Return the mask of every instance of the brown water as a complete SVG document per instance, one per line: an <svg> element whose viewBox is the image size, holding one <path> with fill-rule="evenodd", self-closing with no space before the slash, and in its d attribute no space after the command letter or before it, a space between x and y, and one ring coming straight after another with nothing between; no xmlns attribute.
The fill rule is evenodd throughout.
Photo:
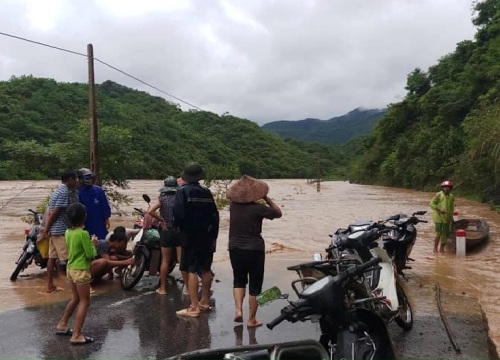
<svg viewBox="0 0 500 360"><path fill-rule="evenodd" d="M321 192L317 193L315 184L307 184L305 180L269 180L270 195L283 209L283 218L264 222L263 233L269 252L287 248L303 251L305 256L314 251L322 251L329 243L329 235L337 229L359 219L377 220L399 213L411 213L418 210L427 210L432 194L408 190L350 184L346 182L321 182ZM418 225L419 233L412 255L416 261L412 264L413 269L405 272L410 279L410 283L428 287L439 281L442 291L461 293L478 299L489 321L491 337L496 344L500 343L500 311L497 306L500 295L500 284L495 273L500 267L500 245L498 241L500 215L491 211L484 205L458 198L455 204L460 217L474 217L486 219L490 225L490 241L483 249L459 259L453 254L433 254L433 227L430 214L423 217L431 222ZM17 282L11 283L9 278L24 241L24 229L28 226L20 220L29 208L34 208L59 183L52 181L8 181L0 183L0 243L5 257L0 264L0 312L41 303L64 300L70 297L69 289L51 294L45 294L45 273L33 265L24 272ZM130 181L131 188L125 192L133 198L133 204L123 207L123 216L112 215L112 227L119 225L131 226L133 222L132 208L146 206L140 195L147 192L151 197L156 195L162 181ZM221 228L215 261L227 260L228 212L224 209L221 213ZM115 282L97 288L97 296L119 287ZM66 287L64 279L59 279L55 282L62 288ZM417 306L415 315L427 311Z"/></svg>

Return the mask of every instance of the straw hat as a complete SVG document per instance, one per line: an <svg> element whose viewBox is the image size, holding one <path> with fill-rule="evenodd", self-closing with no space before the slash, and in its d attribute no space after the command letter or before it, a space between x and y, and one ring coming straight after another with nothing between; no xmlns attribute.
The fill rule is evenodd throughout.
<svg viewBox="0 0 500 360"><path fill-rule="evenodd" d="M268 184L263 181L254 178L247 175L243 175L235 184L228 189L226 194L227 198L233 202L238 203L249 203L257 201L263 198L268 195L269 188Z"/></svg>

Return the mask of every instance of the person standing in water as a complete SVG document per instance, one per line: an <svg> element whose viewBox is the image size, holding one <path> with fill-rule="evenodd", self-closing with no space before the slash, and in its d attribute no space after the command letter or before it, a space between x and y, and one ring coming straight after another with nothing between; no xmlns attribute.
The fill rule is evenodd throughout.
<svg viewBox="0 0 500 360"><path fill-rule="evenodd" d="M450 193L453 188L453 183L450 181L443 181L440 185L442 190L435 195L429 204L432 210L432 217L435 224L435 229L434 252L444 252L444 248L451 233L451 229L453 221L453 215L455 214L454 205L454 195Z"/></svg>
<svg viewBox="0 0 500 360"><path fill-rule="evenodd" d="M258 306L256 296L262 292L262 288L264 276L265 254L265 243L261 234L263 219L273 219L282 217L282 211L277 204L267 196L269 189L268 185L263 181L244 175L239 181L229 188L226 195L231 202L229 210L230 216L228 249L233 270L233 293L235 305L235 322L243 322L243 303L246 293L246 287L248 283L248 293L249 315L247 323L248 328L253 328L263 325L256 318ZM261 199L266 203L257 203Z"/></svg>

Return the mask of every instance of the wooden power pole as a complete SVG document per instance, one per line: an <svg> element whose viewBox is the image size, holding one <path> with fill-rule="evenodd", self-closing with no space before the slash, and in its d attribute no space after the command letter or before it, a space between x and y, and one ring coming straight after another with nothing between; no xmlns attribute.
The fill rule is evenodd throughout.
<svg viewBox="0 0 500 360"><path fill-rule="evenodd" d="M94 175L97 183L100 184L99 168L98 139L98 126L96 113L95 90L94 65L93 45L88 43L87 48L88 61L89 89L88 99L89 103L90 127L90 169Z"/></svg>
<svg viewBox="0 0 500 360"><path fill-rule="evenodd" d="M321 190L321 173L320 158L318 154L317 159L317 192L319 193Z"/></svg>

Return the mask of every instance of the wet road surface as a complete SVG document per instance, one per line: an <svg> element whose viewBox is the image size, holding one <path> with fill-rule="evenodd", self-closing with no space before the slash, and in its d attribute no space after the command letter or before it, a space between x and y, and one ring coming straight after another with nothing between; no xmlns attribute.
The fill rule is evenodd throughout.
<svg viewBox="0 0 500 360"><path fill-rule="evenodd" d="M113 285L105 296L92 296L91 305L84 328L84 334L94 337L95 344L76 346L69 344L69 338L55 335L55 325L64 310L66 301L0 313L0 358L85 358L98 359L121 358L162 358L197 349L227 347L238 345L263 344L304 339L319 339L319 330L317 324L305 323L282 323L271 331L264 326L253 330L233 322L233 307L230 265L227 261L214 264L216 276L213 285L213 311L200 314L200 318L180 318L174 312L189 304L182 294L181 285L173 280L169 285L167 296L159 296L154 291L158 277L145 277L133 291L124 292ZM486 327L475 299L444 293L443 302L451 325L454 329L463 353L457 354L452 348L438 314L433 289L413 283L411 278L407 286L415 314L414 329L404 333L395 323L388 326L400 358L458 358L471 359L488 358ZM290 281L296 278L295 272L287 271L286 266L310 260L309 254L293 252L271 254L266 260L266 277L264 289L276 285L291 295ZM276 317L286 301L279 300L259 309L258 318L265 323ZM176 269L173 276L180 275Z"/></svg>
<svg viewBox="0 0 500 360"><path fill-rule="evenodd" d="M200 347L233 346L239 337L244 345L253 342L264 343L320 336L314 324L282 324L271 332L264 327L248 334L246 327L234 329L230 273L227 252L228 212L221 210L221 229L214 267L220 282L214 284L216 310L197 323L177 318L174 312L185 305L179 290L173 289L167 298L160 298L153 293L154 282L146 278L140 291L122 292L117 282L106 282L96 287L96 296L92 297L91 309L85 328L96 340L95 344L76 349L59 337L54 338L52 328L61 314L70 293L63 278L55 282L66 290L48 295L45 291L45 271L31 265L14 284L8 280L23 243L23 230L27 225L20 220L28 208L34 208L57 185L57 181L0 182L0 238L4 259L0 264L0 357L30 358L65 357L121 358L166 356ZM463 199L456 199L461 217L485 218L490 223L490 241L483 247L461 259L451 254L432 254L432 223L418 225L419 234L411 256L417 260L406 273L409 280L408 287L415 313L415 328L409 333L402 333L394 323L390 327L396 344L407 356L429 358L455 356L441 324L434 299L434 286L437 281L442 285L444 309L451 313L449 322L457 321L453 328L463 354L469 354L468 358L482 358L486 348L483 338L484 323L476 323L481 314L477 298L489 321L490 335L496 344L500 341L500 312L498 305L500 290L497 274L500 263L500 244L497 240L500 226L500 215L489 210L487 206ZM343 182L325 182L321 184L321 193L316 193L316 185L306 185L304 180L270 180L270 195L282 208L283 218L263 223L263 234L269 251L289 248L303 251L301 255L309 261L311 252L324 249L328 245L330 233L358 219L380 219L399 212L410 213L417 210L428 210L428 202L433 194L408 190L350 184ZM162 181L134 180L126 194L133 198L133 203L125 207L125 216L112 215L112 226L130 226L134 219L130 214L132 207L144 207L141 193L156 194ZM268 261L266 269L266 284L280 283L283 290L290 290L289 281L294 274L285 270L284 260ZM277 303L261 308L262 320L268 321L278 314L282 304ZM192 331L199 334L200 339L183 336ZM267 258L274 259L277 253Z"/></svg>

